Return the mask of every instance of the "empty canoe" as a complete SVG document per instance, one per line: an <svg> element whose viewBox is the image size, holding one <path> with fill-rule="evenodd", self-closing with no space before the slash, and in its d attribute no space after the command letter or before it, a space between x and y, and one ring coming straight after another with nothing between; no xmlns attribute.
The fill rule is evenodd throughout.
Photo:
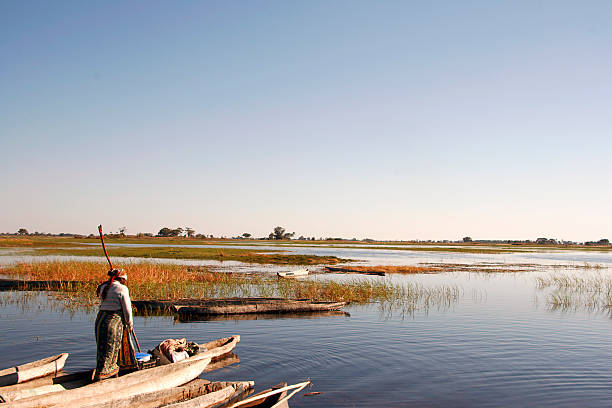
<svg viewBox="0 0 612 408"><path fill-rule="evenodd" d="M0 370L0 386L4 386L21 383L52 374L56 374L63 369L65 362L69 355L68 353L63 353L58 355L35 361L30 363L2 370Z"/></svg>
<svg viewBox="0 0 612 408"><path fill-rule="evenodd" d="M235 314L262 313L294 313L338 310L347 304L344 302L334 302L316 301L304 299L293 300L283 299L267 299L263 300L257 299L221 300L205 301L198 304L174 304L173 308L178 314L185 315L212 315Z"/></svg>
<svg viewBox="0 0 612 408"><path fill-rule="evenodd" d="M300 270L296 270L285 272L279 272L278 271L277 276L282 277L294 277L305 276L309 274L309 273L308 269L298 269Z"/></svg>

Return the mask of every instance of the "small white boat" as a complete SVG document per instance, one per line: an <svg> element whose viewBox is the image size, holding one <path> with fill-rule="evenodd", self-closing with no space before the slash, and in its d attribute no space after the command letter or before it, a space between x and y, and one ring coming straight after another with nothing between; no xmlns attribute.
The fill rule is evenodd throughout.
<svg viewBox="0 0 612 408"><path fill-rule="evenodd" d="M292 277L305 276L309 274L309 273L308 269L298 269L300 270L296 270L285 272L279 272L278 271L277 276L282 277Z"/></svg>
<svg viewBox="0 0 612 408"><path fill-rule="evenodd" d="M56 374L63 369L65 362L69 355L68 353L62 353L62 354L50 357L7 369L0 370L0 386L6 386L21 383L52 374Z"/></svg>

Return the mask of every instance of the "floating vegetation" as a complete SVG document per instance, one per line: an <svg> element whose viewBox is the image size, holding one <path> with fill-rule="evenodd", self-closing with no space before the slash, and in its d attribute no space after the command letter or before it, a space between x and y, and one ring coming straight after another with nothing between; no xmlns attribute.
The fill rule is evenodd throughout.
<svg viewBox="0 0 612 408"><path fill-rule="evenodd" d="M552 273L548 275L536 278L536 287L540 290L551 290L546 296L546 303L553 310L575 310L579 309L598 310L604 310L612 307L612 276L599 273L582 276L571 274Z"/></svg>
<svg viewBox="0 0 612 408"><path fill-rule="evenodd" d="M301 280L279 279L271 274L255 274L211 272L201 268L191 268L180 265L169 265L141 263L129 265L126 269L128 274L128 285L132 299L151 299L158 300L190 298L265 297L304 298L325 301L344 301L350 303L364 304L376 302L386 309L400 309L409 312L419 309L428 309L434 306L448 307L453 304L460 298L462 291L455 285L441 285L433 287L426 287L417 283L395 283L388 279L356 279L340 282L329 280ZM60 287L54 292L56 299L64 302L68 307L88 309L94 307L98 301L94 291L97 285L106 278L107 265L103 263L70 261L66 262L55 261L40 263L24 263L3 269L2 274L21 279L81 282L81 285L73 285L70 290L64 290Z"/></svg>

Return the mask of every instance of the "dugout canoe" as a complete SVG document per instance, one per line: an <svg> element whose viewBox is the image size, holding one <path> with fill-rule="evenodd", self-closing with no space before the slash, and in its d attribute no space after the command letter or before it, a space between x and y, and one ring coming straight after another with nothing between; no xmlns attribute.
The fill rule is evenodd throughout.
<svg viewBox="0 0 612 408"><path fill-rule="evenodd" d="M113 378L91 384L78 388L25 398L5 404L5 408L46 407L68 406L74 408L79 408L114 399L119 399L180 386L198 377L210 362L212 358L193 360L188 359L180 362L156 367L131 373L117 378Z"/></svg>
<svg viewBox="0 0 612 408"><path fill-rule="evenodd" d="M230 298L220 298L216 299L196 298L185 298L170 300L132 300L132 306L139 312L156 312L173 311L173 305L192 305L197 306L203 303L210 304L214 304L251 303L271 301L286 300L286 299L267 297L251 297L247 298L239 297L234 297Z"/></svg>
<svg viewBox="0 0 612 408"><path fill-rule="evenodd" d="M47 404L52 407L56 403L53 396L57 394L67 395L72 399L83 399L92 396L94 397L114 390L125 397L142 393L157 391L185 384L199 375L213 361L219 361L225 356L230 355L240 340L239 334L230 337L218 339L207 343L201 343L200 346L204 346L206 350L178 363L174 363L146 369L96 383L90 384L92 370L62 376L50 379L48 384L38 386L34 388L26 388L4 392L0 388L0 401L18 403L22 401L30 401L34 404ZM113 382L113 388L105 389L99 385ZM191 370L182 363L195 363L203 360L203 364L191 364ZM148 381L152 383L147 386L138 383ZM193 377L189 378L195 371L199 371ZM16 407L29 406L25 405L14 405ZM177 370L177 374L172 374L173 370ZM50 397L49 401L45 401L45 397ZM123 392L125 387L130 392ZM7 403L6 407L14 406ZM158 370L163 367L166 370Z"/></svg>
<svg viewBox="0 0 612 408"><path fill-rule="evenodd" d="M194 401L200 404L206 403L206 405L195 405L208 408L213 406L224 405L231 403L240 398L253 387L254 381L216 382L212 382L202 379L196 379L184 385L164 390L132 396L124 398L101 402L97 401L89 405L84 405L80 408L131 408L133 407L144 408L177 407L184 408Z"/></svg>
<svg viewBox="0 0 612 408"><path fill-rule="evenodd" d="M306 299L289 300L285 299L241 299L235 300L219 299L221 300L206 301L194 304L173 304L173 310L180 315L222 315L241 314L264 313L293 313L312 312L338 310L345 306L347 302L335 302L317 301Z"/></svg>
<svg viewBox="0 0 612 408"><path fill-rule="evenodd" d="M242 320L260 320L283 319L316 319L334 317L350 317L350 313L340 310L332 310L328 311L324 311L293 313L288 312L280 314L265 313L259 314L255 313L245 314L204 315L189 315L185 314L181 315L175 315L175 322L229 321Z"/></svg>
<svg viewBox="0 0 612 408"><path fill-rule="evenodd" d="M385 272L381 271L367 270L361 270L344 267L335 267L327 266L325 267L328 271L338 273L349 273L360 274L380 276L386 276Z"/></svg>
<svg viewBox="0 0 612 408"><path fill-rule="evenodd" d="M220 386L215 390L196 397L179 402L167 405L164 405L164 408L216 408L225 407L229 404L233 403L244 396L245 393L254 386L254 381L246 381L248 382L228 383Z"/></svg>
<svg viewBox="0 0 612 408"><path fill-rule="evenodd" d="M2 387L21 383L49 375L55 375L63 369L65 362L69 355L68 353L63 353L58 355L57 355L7 369L0 370L0 387Z"/></svg>
<svg viewBox="0 0 612 408"><path fill-rule="evenodd" d="M277 385L252 396L230 405L226 408L288 408L288 404L287 402L291 397L311 383L310 381L309 381L287 386L287 383L281 383ZM288 396L287 394L288 390L292 392Z"/></svg>

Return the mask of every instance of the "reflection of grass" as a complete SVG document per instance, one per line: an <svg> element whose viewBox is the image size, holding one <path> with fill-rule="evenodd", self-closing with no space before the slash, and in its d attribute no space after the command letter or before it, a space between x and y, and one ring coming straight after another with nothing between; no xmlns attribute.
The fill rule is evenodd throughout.
<svg viewBox="0 0 612 408"><path fill-rule="evenodd" d="M232 248L204 248L182 247L113 247L108 249L110 257L132 257L147 258L180 259L214 260L219 261L238 261L247 263L301 265L322 264L334 264L340 262L348 262L352 260L338 258L334 256L300 255L277 253L269 250L261 251ZM104 256L101 247L79 248L46 248L37 250L37 254L44 255L67 255L90 256Z"/></svg>
<svg viewBox="0 0 612 408"><path fill-rule="evenodd" d="M352 303L365 303L378 302L384 307L392 308L399 307L408 310L419 308L427 308L437 304L453 304L459 297L461 292L458 287L445 285L430 288L414 283L398 284L388 280L356 279L345 282L279 279L270 274L251 274L210 272L191 269L187 266L151 264L131 264L127 269L130 294L133 299L221 298L228 297L266 297L277 296L287 298L306 298L327 301L344 301ZM106 279L106 265L102 263L72 261L23 264L1 270L3 274L26 279L45 280L79 281L84 283L70 291L58 292L58 297L66 302L69 307L93 307L97 302L95 291L97 284Z"/></svg>

